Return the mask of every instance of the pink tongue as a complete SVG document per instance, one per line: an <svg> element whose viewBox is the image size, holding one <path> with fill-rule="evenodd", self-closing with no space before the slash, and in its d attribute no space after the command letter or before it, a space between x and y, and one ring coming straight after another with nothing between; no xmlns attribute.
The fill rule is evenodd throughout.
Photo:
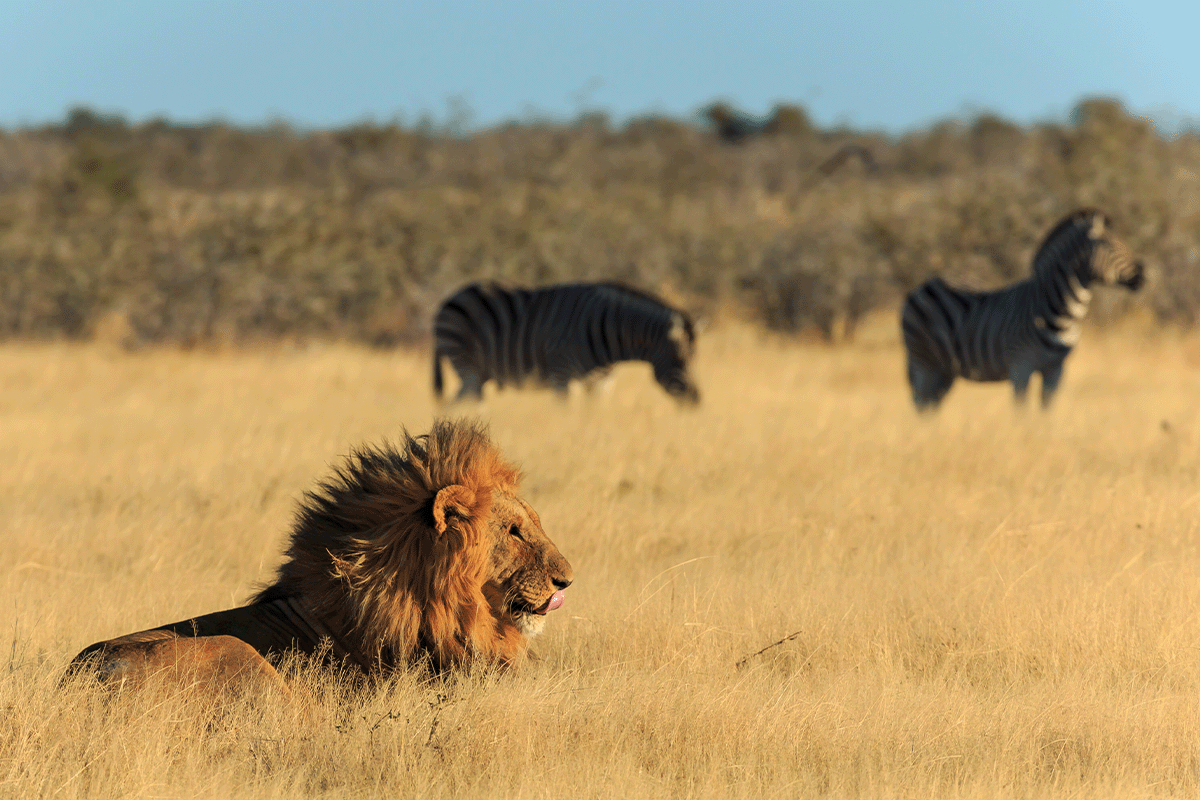
<svg viewBox="0 0 1200 800"><path fill-rule="evenodd" d="M552 595L547 604L546 611L548 612L556 609L563 605L565 596L563 591L559 590Z"/></svg>

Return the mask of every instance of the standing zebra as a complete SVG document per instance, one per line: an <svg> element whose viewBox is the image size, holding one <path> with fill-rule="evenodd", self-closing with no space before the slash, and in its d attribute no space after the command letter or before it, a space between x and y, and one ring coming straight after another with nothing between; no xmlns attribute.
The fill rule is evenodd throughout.
<svg viewBox="0 0 1200 800"><path fill-rule="evenodd" d="M533 289L505 288L492 282L465 286L443 303L434 319L433 387L438 398L443 394L442 357L448 358L463 382L457 398L481 399L483 383L494 378L501 387L510 384L521 386L528 379L551 387L565 396L569 380L607 371L614 362L640 360L651 363L656 379L666 391L685 403L697 403L700 395L687 369L696 344L691 318L649 294L615 283L564 284Z"/></svg>
<svg viewBox="0 0 1200 800"><path fill-rule="evenodd" d="M908 378L917 410L936 409L957 376L976 381L1011 381L1017 401L1023 403L1030 378L1035 371L1042 374L1042 405L1047 406L1060 381L1065 358L1077 341L1092 294L1089 285L1096 282L1138 290L1144 282L1143 265L1125 244L1109 232L1110 220L1097 209L1081 209L1066 217L1051 230L1034 256L1031 278L995 291L977 292L954 288L935 276L908 294L900 317L907 358Z"/></svg>

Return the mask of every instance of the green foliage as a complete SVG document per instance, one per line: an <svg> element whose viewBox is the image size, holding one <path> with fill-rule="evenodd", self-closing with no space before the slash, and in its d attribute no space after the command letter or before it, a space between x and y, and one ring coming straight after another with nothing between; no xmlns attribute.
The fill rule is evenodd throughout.
<svg viewBox="0 0 1200 800"><path fill-rule="evenodd" d="M119 314L133 342L232 342L275 337L335 337L387 345L423 339L438 302L463 282L487 277L522 283L618 278L661 292L700 312L723 307L782 331L850 335L862 314L898 305L901 294L934 273L983 289L1027 275L1031 253L1049 226L1078 205L1098 205L1113 215L1120 233L1149 261L1156 278L1143 299L1098 303L1100 321L1131 304L1148 303L1162 320L1193 325L1200 313L1199 258L1200 136L1188 133L1167 139L1112 100L1090 99L1079 103L1068 123L1021 127L988 113L968 122L949 121L895 138L847 129L819 130L800 107L782 106L758 122L720 104L709 107L712 121L752 120L734 146L707 126L648 116L615 127L604 115L584 115L568 125L531 120L467 134L463 109L446 125L363 122L340 130L303 132L281 123L243 130L223 124L177 125L159 119L139 125L78 108L60 125L0 134L0 336L88 336Z"/></svg>

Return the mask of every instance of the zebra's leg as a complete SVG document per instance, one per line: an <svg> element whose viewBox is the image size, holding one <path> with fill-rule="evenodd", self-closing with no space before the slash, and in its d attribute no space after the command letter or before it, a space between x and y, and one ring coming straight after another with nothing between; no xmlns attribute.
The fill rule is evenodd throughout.
<svg viewBox="0 0 1200 800"><path fill-rule="evenodd" d="M1063 362L1059 361L1056 365L1041 370L1042 378L1041 400L1043 408L1048 408L1052 398L1061 380L1063 372Z"/></svg>
<svg viewBox="0 0 1200 800"><path fill-rule="evenodd" d="M914 403L918 411L932 411L936 409L951 387L955 379L954 375L941 372L910 360L908 364L908 376Z"/></svg>
<svg viewBox="0 0 1200 800"><path fill-rule="evenodd" d="M1028 385L1034 370L1022 366L1014 368L1010 373L1010 380L1013 386L1014 398L1017 404L1023 406L1026 401Z"/></svg>
<svg viewBox="0 0 1200 800"><path fill-rule="evenodd" d="M546 377L546 383L557 395L561 400L566 401L569 397L569 390L570 378L565 374L558 372L553 372Z"/></svg>
<svg viewBox="0 0 1200 800"><path fill-rule="evenodd" d="M479 373L466 369L458 370L462 384L456 397L456 401L462 401L466 400L477 401L482 401L482 396L483 378Z"/></svg>

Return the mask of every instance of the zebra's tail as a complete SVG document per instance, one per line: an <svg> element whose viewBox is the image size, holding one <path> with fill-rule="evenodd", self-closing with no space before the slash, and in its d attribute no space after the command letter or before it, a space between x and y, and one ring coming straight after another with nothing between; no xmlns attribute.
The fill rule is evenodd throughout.
<svg viewBox="0 0 1200 800"><path fill-rule="evenodd" d="M440 348L435 344L433 355L433 390L436 398L440 401L443 397L442 353Z"/></svg>

